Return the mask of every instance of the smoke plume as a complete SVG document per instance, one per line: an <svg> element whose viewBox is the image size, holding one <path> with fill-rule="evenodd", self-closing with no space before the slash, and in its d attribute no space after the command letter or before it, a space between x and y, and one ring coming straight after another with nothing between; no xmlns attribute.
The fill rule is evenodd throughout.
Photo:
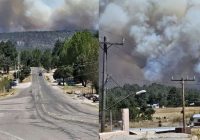
<svg viewBox="0 0 200 140"><path fill-rule="evenodd" d="M143 74L144 78L151 81L162 80L167 77L169 79L173 75L188 75L198 73L200 73L200 1L198 0L169 0L165 1L155 0L124 0L123 2L120 0L116 0L108 1L104 0L101 4L100 11L101 9L100 18L100 32L102 29L101 35L105 35L112 41L116 41L117 37L119 43L119 36L124 36L127 40L125 48L132 52L129 54L133 56L134 62L140 69Z"/></svg>
<svg viewBox="0 0 200 140"><path fill-rule="evenodd" d="M0 32L6 32L34 30L57 30L64 29L68 30L73 29L98 29L98 18L99 0L0 0ZM55 3L59 1L60 5L56 6L52 6L53 1Z"/></svg>

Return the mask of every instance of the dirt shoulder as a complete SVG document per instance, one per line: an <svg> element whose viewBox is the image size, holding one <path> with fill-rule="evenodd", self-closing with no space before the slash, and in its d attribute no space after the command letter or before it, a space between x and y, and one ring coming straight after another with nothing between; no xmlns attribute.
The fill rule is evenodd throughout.
<svg viewBox="0 0 200 140"><path fill-rule="evenodd" d="M44 75L46 81L54 88L61 91L61 92L67 96L72 98L72 99L77 101L81 103L81 104L85 104L96 108L98 109L99 107L99 103L97 102L92 102L94 101L87 99L89 98L84 97L84 93L89 95L92 94L93 91L92 91L91 87L84 87L80 85L70 86L59 86L55 80L54 81L53 74L54 70L48 73L45 72Z"/></svg>

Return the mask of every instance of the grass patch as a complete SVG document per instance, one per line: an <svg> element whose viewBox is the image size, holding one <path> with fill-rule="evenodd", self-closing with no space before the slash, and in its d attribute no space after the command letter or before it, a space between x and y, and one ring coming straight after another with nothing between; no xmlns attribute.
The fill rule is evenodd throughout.
<svg viewBox="0 0 200 140"><path fill-rule="evenodd" d="M144 120L146 121L134 122L130 122L130 127L132 128L149 127L158 127L159 125L159 119L161 122L161 126L165 127L166 126L173 126L175 127L180 125L182 121L182 114L181 112L182 108L180 107L176 107L178 108L163 108L155 109L155 114L153 115L153 119L152 121ZM190 118L192 115L200 112L200 107L186 107L185 109L186 123L188 123Z"/></svg>
<svg viewBox="0 0 200 140"><path fill-rule="evenodd" d="M199 140L200 138L200 128L193 128L191 129L191 133L193 136L197 136Z"/></svg>
<svg viewBox="0 0 200 140"><path fill-rule="evenodd" d="M0 98L2 98L10 95L14 95L15 94L17 90L15 89L10 89L10 91L8 92L3 93L2 91L0 94Z"/></svg>

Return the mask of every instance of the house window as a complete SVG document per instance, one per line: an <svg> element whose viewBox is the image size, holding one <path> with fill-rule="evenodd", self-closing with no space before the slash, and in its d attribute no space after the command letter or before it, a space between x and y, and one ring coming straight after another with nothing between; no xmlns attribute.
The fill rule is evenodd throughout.
<svg viewBox="0 0 200 140"><path fill-rule="evenodd" d="M200 122L200 119L196 120L199 122Z"/></svg>

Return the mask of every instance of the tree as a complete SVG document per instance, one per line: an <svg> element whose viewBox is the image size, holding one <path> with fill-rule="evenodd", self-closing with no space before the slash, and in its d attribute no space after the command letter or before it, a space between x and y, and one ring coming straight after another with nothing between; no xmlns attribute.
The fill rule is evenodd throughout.
<svg viewBox="0 0 200 140"><path fill-rule="evenodd" d="M41 64L41 58L42 54L41 50L37 49L34 49L32 52L32 57L31 66L35 67L39 67Z"/></svg>
<svg viewBox="0 0 200 140"><path fill-rule="evenodd" d="M152 115L156 112L151 108L147 107L147 98L146 94L142 94L138 96L137 95L133 95L125 100L121 102L120 102L115 106L111 109L114 110L114 115L119 115L116 113L120 113L120 109L123 108L129 108L130 115L130 119L135 121L144 120L150 120L152 119ZM127 84L122 87L118 87L108 90L107 99L107 105L108 107L111 106L118 101L124 97L132 93L138 92L136 91L141 90L141 88L140 86L136 84L134 85L129 85Z"/></svg>
<svg viewBox="0 0 200 140"><path fill-rule="evenodd" d="M78 32L70 39L65 41L64 46L60 54L60 61L63 62L64 65L73 65L75 66L73 75L75 76L77 80L81 82L83 86L86 86L88 81L88 80L92 82L95 87L97 88L98 84L98 47L99 49L98 39L94 37L94 35L87 31L82 31L84 32Z"/></svg>
<svg viewBox="0 0 200 140"><path fill-rule="evenodd" d="M73 70L72 67L68 66L63 66L58 68L57 68L55 72L54 73L53 78L56 79L62 79L63 86L64 86L65 80L70 77L72 77Z"/></svg>
<svg viewBox="0 0 200 140"><path fill-rule="evenodd" d="M59 40L57 40L52 51L52 67L58 67L62 65L61 61L60 60L61 51L62 51L64 44L65 43Z"/></svg>
<svg viewBox="0 0 200 140"><path fill-rule="evenodd" d="M174 87L172 87L169 92L167 96L168 106L175 107L181 106L181 98L179 90L178 92L177 89Z"/></svg>
<svg viewBox="0 0 200 140"><path fill-rule="evenodd" d="M26 66L30 66L32 61L32 55L31 51L26 50L22 50L24 51L21 51L20 56L20 60L22 65Z"/></svg>
<svg viewBox="0 0 200 140"><path fill-rule="evenodd" d="M14 65L14 64L16 60L17 55L17 51L14 45L11 41L3 42L4 41L0 42L0 55L1 65L0 65L6 73L9 73L9 70L10 66Z"/></svg>
<svg viewBox="0 0 200 140"><path fill-rule="evenodd" d="M23 66L21 70L22 71L18 71L13 74L13 75L15 79L17 78L21 79L20 80L21 83L25 78L29 76L31 71L30 67L26 66ZM20 77L17 77L18 76Z"/></svg>
<svg viewBox="0 0 200 140"><path fill-rule="evenodd" d="M48 50L45 50L42 55L41 59L41 63L46 70L49 71L50 67L51 69L51 65L52 57L51 52L48 48Z"/></svg>

